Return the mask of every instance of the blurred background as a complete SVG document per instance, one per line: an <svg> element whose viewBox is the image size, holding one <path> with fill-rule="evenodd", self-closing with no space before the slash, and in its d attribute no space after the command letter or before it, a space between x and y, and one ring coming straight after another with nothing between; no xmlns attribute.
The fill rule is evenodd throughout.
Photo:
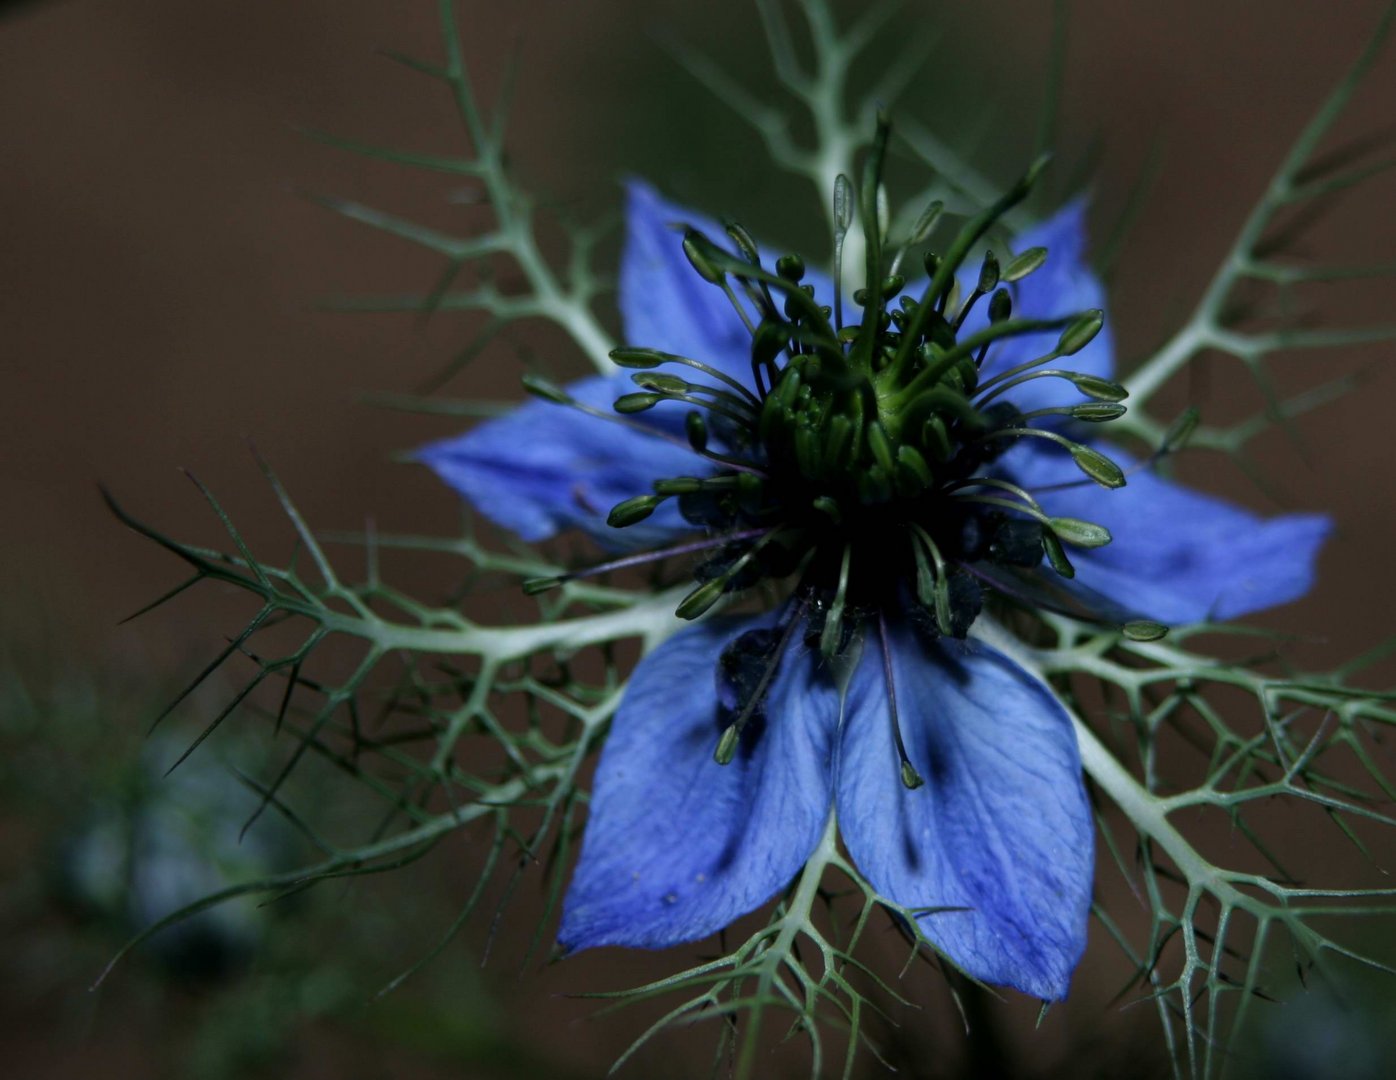
<svg viewBox="0 0 1396 1080"><path fill-rule="evenodd" d="M458 501L423 470L391 457L455 429L455 421L366 406L365 395L418 390L479 328L466 316L349 315L322 310L326 297L429 290L439 269L433 257L318 208L305 194L340 195L461 232L477 217L451 200L451 182L343 154L305 137L304 128L431 152L457 152L461 136L444 90L378 55L382 49L439 57L435 6L426 0L255 4L207 0L39 0L0 4L0 506L0 754L0 1051L11 1075L376 1077L599 1075L641 1028L631 1015L590 1022L597 1006L565 996L664 973L663 959L605 956L518 970L526 914L482 969L483 924L398 993L372 1004L374 993L435 943L469 885L467 849L368 886L326 889L196 926L185 942L136 954L94 995L86 989L131 928L168 900L121 884L121 851L151 851L186 871L179 889L196 890L285 862L274 831L252 846L229 833L227 810L250 795L220 766L177 785L158 776L218 701L218 686L191 699L171 743L143 739L151 717L238 629L236 604L198 593L130 627L116 623L181 580L172 558L117 525L96 492L105 483L136 514L172 536L219 544L217 524L179 466L210 486L258 550L286 551L285 524L248 448L249 439L273 463L314 528L453 533L460 525ZM1108 236L1144 177L1154 181L1113 271L1111 318L1126 367L1186 314L1291 140L1365 42L1383 7L1381 1L1142 5L1074 0L1055 175L1060 193L1090 163L1095 233ZM517 52L520 74L512 125L512 164L531 191L585 221L617 212L620 177L639 173L700 210L734 215L759 236L820 255L826 247L818 204L804 182L767 169L752 133L675 65L662 43L677 39L709 53L762 93L773 87L755 14L740 1L461 2L466 55L488 100ZM1396 522L1389 448L1396 373L1390 345L1280 361L1280 386L1297 388L1357 371L1362 389L1301 423L1298 440L1271 432L1255 447L1268 490L1213 458L1183 464L1184 476L1259 510L1325 510L1338 522L1313 596L1258 620L1297 635L1295 662L1336 664L1392 632ZM911 1L893 36L941 35L904 106L1001 184L1031 155L1052 32L1050 4L940 5ZM905 1075L1113 1074L1159 1065L1152 1012L1105 1007L1119 984L1101 939L1077 1002L1051 1015L1040 1038L981 1057L956 1034L952 1005L928 980L925 1024L947 1037L893 1047ZM1283 1014L1272 1059L1320 1075L1285 1038L1323 1051L1347 1076L1388 1075L1376 1031L1388 1005L1364 992L1342 1010L1319 1001ZM1396 258L1396 184L1384 179L1334 207L1299 249L1317 259L1384 263ZM445 389L452 396L515 397L523 347L561 376L583 368L561 339L524 331L485 354ZM1252 383L1219 362L1176 390L1218 420L1254 410ZM1380 62L1338 136L1391 138L1395 53ZM1323 311L1372 324L1392 321L1391 282L1331 287ZM704 1075L708 1063L658 1056L632 1066L632 1075ZM223 737L217 759L256 772L264 746ZM430 571L405 567L396 582L434 598ZM1033 1010L1011 1007L1001 1022L1030 1028Z"/></svg>

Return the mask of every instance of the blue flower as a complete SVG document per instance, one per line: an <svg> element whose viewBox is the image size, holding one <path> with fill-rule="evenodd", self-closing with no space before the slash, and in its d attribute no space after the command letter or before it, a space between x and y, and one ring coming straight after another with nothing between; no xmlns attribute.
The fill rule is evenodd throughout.
<svg viewBox="0 0 1396 1080"><path fill-rule="evenodd" d="M886 281L842 315L868 324L839 335L827 309L832 287L789 256L772 273L752 270L739 232L736 255L706 239L721 230L633 182L619 291L626 338L647 348L617 354L641 374L584 380L568 389L575 408L541 400L420 451L420 457L496 522L532 541L580 527L611 548L672 543L705 529L697 586L679 613L691 618L757 581L798 581L774 612L704 619L655 650L636 668L601 755L581 857L565 902L559 940L569 950L608 945L660 948L706 937L778 894L812 853L832 810L851 858L878 893L913 912L941 952L972 977L1053 1000L1063 997L1084 947L1092 883L1094 834L1071 720L1048 688L1002 653L966 635L987 595L1006 603L1180 622L1233 617L1297 598L1309 588L1327 520L1306 515L1265 519L1170 483L1111 451L1125 473L1071 422L1116 415L1112 339L1101 323L1103 289L1084 264L1084 205L1076 202L1018 240L1018 249L1048 248L1046 264L1004 288L991 256L976 280L928 259L932 296L883 305L905 282ZM754 338L723 293L735 281L747 288ZM853 669L842 697L830 672L837 658ZM1087 409L1060 405L1072 386L1094 400ZM693 378L650 374L662 362ZM625 417L599 419L614 398ZM858 391L854 368L878 391ZM1069 371L1041 366L1070 356Z"/></svg>

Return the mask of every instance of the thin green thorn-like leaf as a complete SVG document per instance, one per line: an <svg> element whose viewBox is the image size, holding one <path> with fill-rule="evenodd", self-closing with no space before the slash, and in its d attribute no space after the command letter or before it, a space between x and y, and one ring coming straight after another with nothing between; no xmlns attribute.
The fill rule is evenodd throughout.
<svg viewBox="0 0 1396 1080"><path fill-rule="evenodd" d="M237 548L245 564L253 573L260 584L269 591L274 587L227 514L209 489L190 471L183 470L187 478L193 483L213 509Z"/></svg>
<svg viewBox="0 0 1396 1080"><path fill-rule="evenodd" d="M252 445L252 452L258 467L272 488L277 499L300 539L310 554L325 583L330 586L337 586L338 582L329 562L278 477L257 449Z"/></svg>
<svg viewBox="0 0 1396 1080"><path fill-rule="evenodd" d="M339 850L312 828L302 815L297 814L283 799L272 798L272 806L300 835L323 855L332 857L341 854ZM260 796L265 794L265 788L253 777L238 769L234 769L233 773L236 779L252 793Z"/></svg>
<svg viewBox="0 0 1396 1080"><path fill-rule="evenodd" d="M509 246L497 235L489 234L469 239L461 239L423 225L389 214L350 200L304 192L303 196L308 200L337 214L440 254L455 262L463 262L506 252Z"/></svg>
<svg viewBox="0 0 1396 1080"><path fill-rule="evenodd" d="M448 72L437 65L424 61L394 50L380 49L379 55L412 70L444 81L448 76Z"/></svg>
<svg viewBox="0 0 1396 1080"><path fill-rule="evenodd" d="M431 949L392 979L374 994L372 1000L378 1001L392 993L442 954L456 938L476 909L487 885L492 879L504 841L504 832L497 826L496 833L483 866L479 871L476 884L453 921Z"/></svg>
<svg viewBox="0 0 1396 1080"><path fill-rule="evenodd" d="M264 680L270 672L264 669L245 684L241 690L237 692L231 700L203 729L166 770L164 775L167 777L195 752L203 742L219 728L222 724Z"/></svg>
<svg viewBox="0 0 1396 1080"><path fill-rule="evenodd" d="M167 602L177 597L194 585L204 580L204 576L201 572L177 585L165 593L120 619L117 625L125 625L162 606Z"/></svg>
<svg viewBox="0 0 1396 1080"><path fill-rule="evenodd" d="M1326 198L1360 184L1365 181L1396 169L1396 157L1371 163L1336 175L1314 179L1297 185L1286 193L1286 202L1298 202Z"/></svg>
<svg viewBox="0 0 1396 1080"><path fill-rule="evenodd" d="M407 167L419 168L456 175L476 176L480 174L480 168L475 162L462 158L455 158L409 151L367 143L311 128L297 128L298 133L313 140L346 152L369 158Z"/></svg>
<svg viewBox="0 0 1396 1080"><path fill-rule="evenodd" d="M252 637L273 612L274 608L267 606L257 613L236 639L234 639L160 712L150 725L148 733L152 732L224 663ZM177 765L187 757L188 751L175 764Z"/></svg>

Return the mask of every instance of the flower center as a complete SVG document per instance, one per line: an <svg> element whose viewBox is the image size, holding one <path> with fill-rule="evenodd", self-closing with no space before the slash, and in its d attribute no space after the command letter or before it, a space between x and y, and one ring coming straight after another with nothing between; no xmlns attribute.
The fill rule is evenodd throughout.
<svg viewBox="0 0 1396 1080"><path fill-rule="evenodd" d="M694 475L656 479L652 491L615 505L607 521L622 528L646 519L668 499L709 539L652 552L652 557L702 552L694 588L677 607L679 616L697 619L730 593L791 580L800 615L828 659L840 655L868 615L905 611L932 634L963 637L980 611L986 590L1011 597L1044 561L1062 578L1075 575L1065 546L1099 547L1111 538L1099 524L1049 515L998 460L1017 442L1030 439L1071 458L1087 483L1119 488L1125 473L1101 452L1071 437L1073 425L1109 421L1123 414L1124 389L1110 380L1054 367L1092 342L1104 322L1099 309L1048 319L1015 315L1012 286L1045 264L1046 249L1030 248L1002 265L982 241L1030 190L1040 163L998 202L964 224L941 253L924 249L943 209L933 202L894 251L887 242L880 193L887 127L880 123L858 200L867 254L863 282L845 304L840 284L843 241L853 221L851 185L841 176L835 193L835 276L831 297L817 295L801 257L787 254L768 270L744 228L726 226L734 251L687 227L681 244L696 274L725 294L751 333L749 371L729 371L731 358L685 357L633 346L613 351L615 363L634 370L635 390L614 402L620 420L679 403L686 407L683 440L705 463ZM1042 378L1076 391L1075 401L1024 413L1011 402L1014 388ZM994 344L1048 332L1056 344L1021 364L985 366ZM902 265L910 255L920 264L925 281L909 291ZM970 285L961 271L977 251L978 273ZM635 563L636 555L595 569ZM664 431L663 413L650 429Z"/></svg>

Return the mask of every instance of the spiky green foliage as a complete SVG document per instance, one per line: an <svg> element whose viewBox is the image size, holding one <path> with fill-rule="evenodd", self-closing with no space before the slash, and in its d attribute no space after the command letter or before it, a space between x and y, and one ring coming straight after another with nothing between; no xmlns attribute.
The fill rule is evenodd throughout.
<svg viewBox="0 0 1396 1080"><path fill-rule="evenodd" d="M583 817L582 767L602 740L629 670L616 656L628 641L648 651L675 629L676 579L660 568L643 588L573 582L526 600L520 584L566 573L566 559L498 549L477 537L364 536L351 539L367 556L358 581L346 577L268 469L267 475L296 533L298 557L276 568L254 555L210 493L204 493L230 538L229 552L190 546L166 537L114 506L122 520L184 561L192 575L170 595L206 581L234 587L255 599L257 612L193 684L223 666L251 664L251 676L193 744L239 713L263 716L288 745L279 768L260 784L261 802L299 826L324 857L292 873L235 884L150 929L240 894L285 895L332 879L385 872L429 854L449 834L475 829L481 853L479 879L441 945L478 914L491 881L545 861L549 902L534 942L545 941ZM1393 891L1301 886L1286 867L1291 856L1260 819L1278 802L1321 816L1360 849L1392 824L1393 789L1371 744L1396 718L1393 696L1356 686L1359 664L1324 675L1287 673L1274 662L1232 663L1193 649L1194 642L1235 643L1238 632L1198 626L1152 642L1053 615L1022 636L982 621L999 645L1045 679L1072 713L1108 849L1150 916L1142 939L1099 905L1099 923L1138 968L1125 997L1154 999L1178 1074L1215 1075L1227 1067L1227 1036L1269 989L1281 934L1304 970L1342 959L1383 966L1344 936L1349 921L1392 914ZM808 1042L811 1075L854 1071L873 1010L898 997L897 972L870 971L858 956L871 922L888 920L909 936L912 957L931 955L910 914L876 895L839 851L832 818L821 845L760 928L724 953L649 985L614 995L622 1003L673 995L677 1002L634 1045L675 1024L715 1019L721 1054L733 1050L739 1075L759 1075L765 1033L780 1023ZM405 152L319 135L346 150L473 180L495 217L490 229L461 238L340 200L319 200L348 217L440 254L444 267L429 293L354 301L357 310L484 311L488 321L446 376L516 319L544 319L563 329L598 370L608 370L611 344L594 311L605 286L590 266L595 231L580 230L562 267L548 263L535 235L534 206L505 168L505 108L484 116L466 71L451 1L442 0L443 63L397 58L441 85L456 103L470 148L465 155ZM1296 143L1190 318L1130 379L1131 403L1144 406L1199 353L1214 349L1240 360L1267 389L1266 362L1279 352L1391 339L1392 328L1238 328L1235 290L1255 279L1285 290L1302 282L1390 272L1391 267L1303 269L1281 259L1272 230L1284 211L1326 198L1375 174L1374 166L1315 167L1315 159L1393 20L1388 11L1369 48ZM833 193L864 144L871 100L891 101L920 61L915 51L885 68L884 83L851 105L851 67L879 33L879 13L841 30L823 0L801 2L808 48L796 48L786 10L774 0L756 0L777 76L794 112L761 101L712 60L681 51L682 63L762 134L774 162L813 183L839 236L848 228ZM287 779L309 755L329 761L380 813L369 834L336 841L283 797ZM990 202L996 188L925 130L904 124L905 145L932 169L931 193L968 212ZM439 605L404 594L380 579L377 556L385 550L459 559L458 592ZM1332 399L1342 387L1321 386L1231 427L1198 426L1190 445L1239 456L1255 433ZM1175 452L1183 434L1137 406L1122 423L1148 445ZM1209 815L1230 823L1240 848L1219 862L1198 846ZM466 614L485 589L495 601L490 620ZM495 407L435 401L429 408L472 415ZM523 278L522 290L497 287L502 262ZM254 705L262 685L277 686L274 708ZM1049 109L1040 128L1047 139L1056 125ZM800 142L800 111L814 141Z"/></svg>

